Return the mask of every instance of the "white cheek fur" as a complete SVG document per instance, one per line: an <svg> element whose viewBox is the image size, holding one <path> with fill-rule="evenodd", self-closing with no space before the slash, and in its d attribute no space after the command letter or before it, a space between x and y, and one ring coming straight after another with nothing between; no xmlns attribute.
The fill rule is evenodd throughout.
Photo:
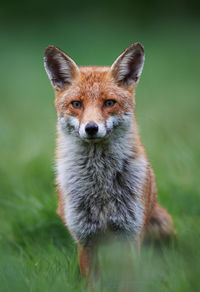
<svg viewBox="0 0 200 292"><path fill-rule="evenodd" d="M69 118L68 116L68 123L72 126L73 126L75 130L78 130L79 128L79 120L75 117L70 116Z"/></svg>
<svg viewBox="0 0 200 292"><path fill-rule="evenodd" d="M119 123L119 117L115 115L116 116L110 116L106 122L106 126L108 130L112 130L115 125L116 127Z"/></svg>
<svg viewBox="0 0 200 292"><path fill-rule="evenodd" d="M66 132L70 129L68 128L72 128L73 131L77 132L79 129L79 120L75 117L71 116L67 116L59 115L58 118L58 126L59 130L64 131L62 132Z"/></svg>

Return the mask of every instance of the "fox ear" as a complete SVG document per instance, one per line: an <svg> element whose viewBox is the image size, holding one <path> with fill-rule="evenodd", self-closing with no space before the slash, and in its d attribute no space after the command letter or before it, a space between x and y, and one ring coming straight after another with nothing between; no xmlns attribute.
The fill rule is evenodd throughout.
<svg viewBox="0 0 200 292"><path fill-rule="evenodd" d="M79 71L78 67L72 59L59 49L54 46L48 46L45 51L44 56L44 65L48 76L54 88L60 90L58 89L63 89L72 82L74 78L78 75Z"/></svg>
<svg viewBox="0 0 200 292"><path fill-rule="evenodd" d="M114 78L118 84L121 84L125 86L137 85L138 82L143 69L144 61L144 49L142 45L138 42L138 43L133 44L126 49L116 60L111 67L111 72Z"/></svg>

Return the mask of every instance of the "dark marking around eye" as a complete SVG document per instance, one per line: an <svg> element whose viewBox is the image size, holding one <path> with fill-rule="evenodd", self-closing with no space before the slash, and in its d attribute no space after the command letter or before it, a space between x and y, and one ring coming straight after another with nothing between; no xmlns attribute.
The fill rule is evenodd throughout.
<svg viewBox="0 0 200 292"><path fill-rule="evenodd" d="M73 108L78 109L82 108L83 106L81 101L72 101L71 103L73 107Z"/></svg>
<svg viewBox="0 0 200 292"><path fill-rule="evenodd" d="M105 100L103 106L106 107L111 107L115 105L116 101L115 100L109 99L110 100Z"/></svg>

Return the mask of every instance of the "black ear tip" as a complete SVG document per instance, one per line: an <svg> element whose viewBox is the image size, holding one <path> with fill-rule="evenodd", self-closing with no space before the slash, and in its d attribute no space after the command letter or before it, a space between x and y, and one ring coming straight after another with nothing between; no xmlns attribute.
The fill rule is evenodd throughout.
<svg viewBox="0 0 200 292"><path fill-rule="evenodd" d="M59 49L53 45L49 45L49 46L45 48L44 55L44 56L48 56L48 55L53 53L58 52Z"/></svg>
<svg viewBox="0 0 200 292"><path fill-rule="evenodd" d="M139 42L135 42L137 43L133 43L130 47L130 48L139 50L143 52L144 54L144 49L143 45Z"/></svg>
<svg viewBox="0 0 200 292"><path fill-rule="evenodd" d="M142 50L144 53L144 47L139 41L138 43L137 41L136 46Z"/></svg>

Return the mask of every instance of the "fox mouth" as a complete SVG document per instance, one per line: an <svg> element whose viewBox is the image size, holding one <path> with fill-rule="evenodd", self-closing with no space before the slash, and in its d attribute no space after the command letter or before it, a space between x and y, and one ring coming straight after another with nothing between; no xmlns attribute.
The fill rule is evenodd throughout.
<svg viewBox="0 0 200 292"><path fill-rule="evenodd" d="M83 138L83 140L89 143L92 142L93 143L97 143L103 140L104 140L105 137L99 137L95 136L97 137L89 137Z"/></svg>

